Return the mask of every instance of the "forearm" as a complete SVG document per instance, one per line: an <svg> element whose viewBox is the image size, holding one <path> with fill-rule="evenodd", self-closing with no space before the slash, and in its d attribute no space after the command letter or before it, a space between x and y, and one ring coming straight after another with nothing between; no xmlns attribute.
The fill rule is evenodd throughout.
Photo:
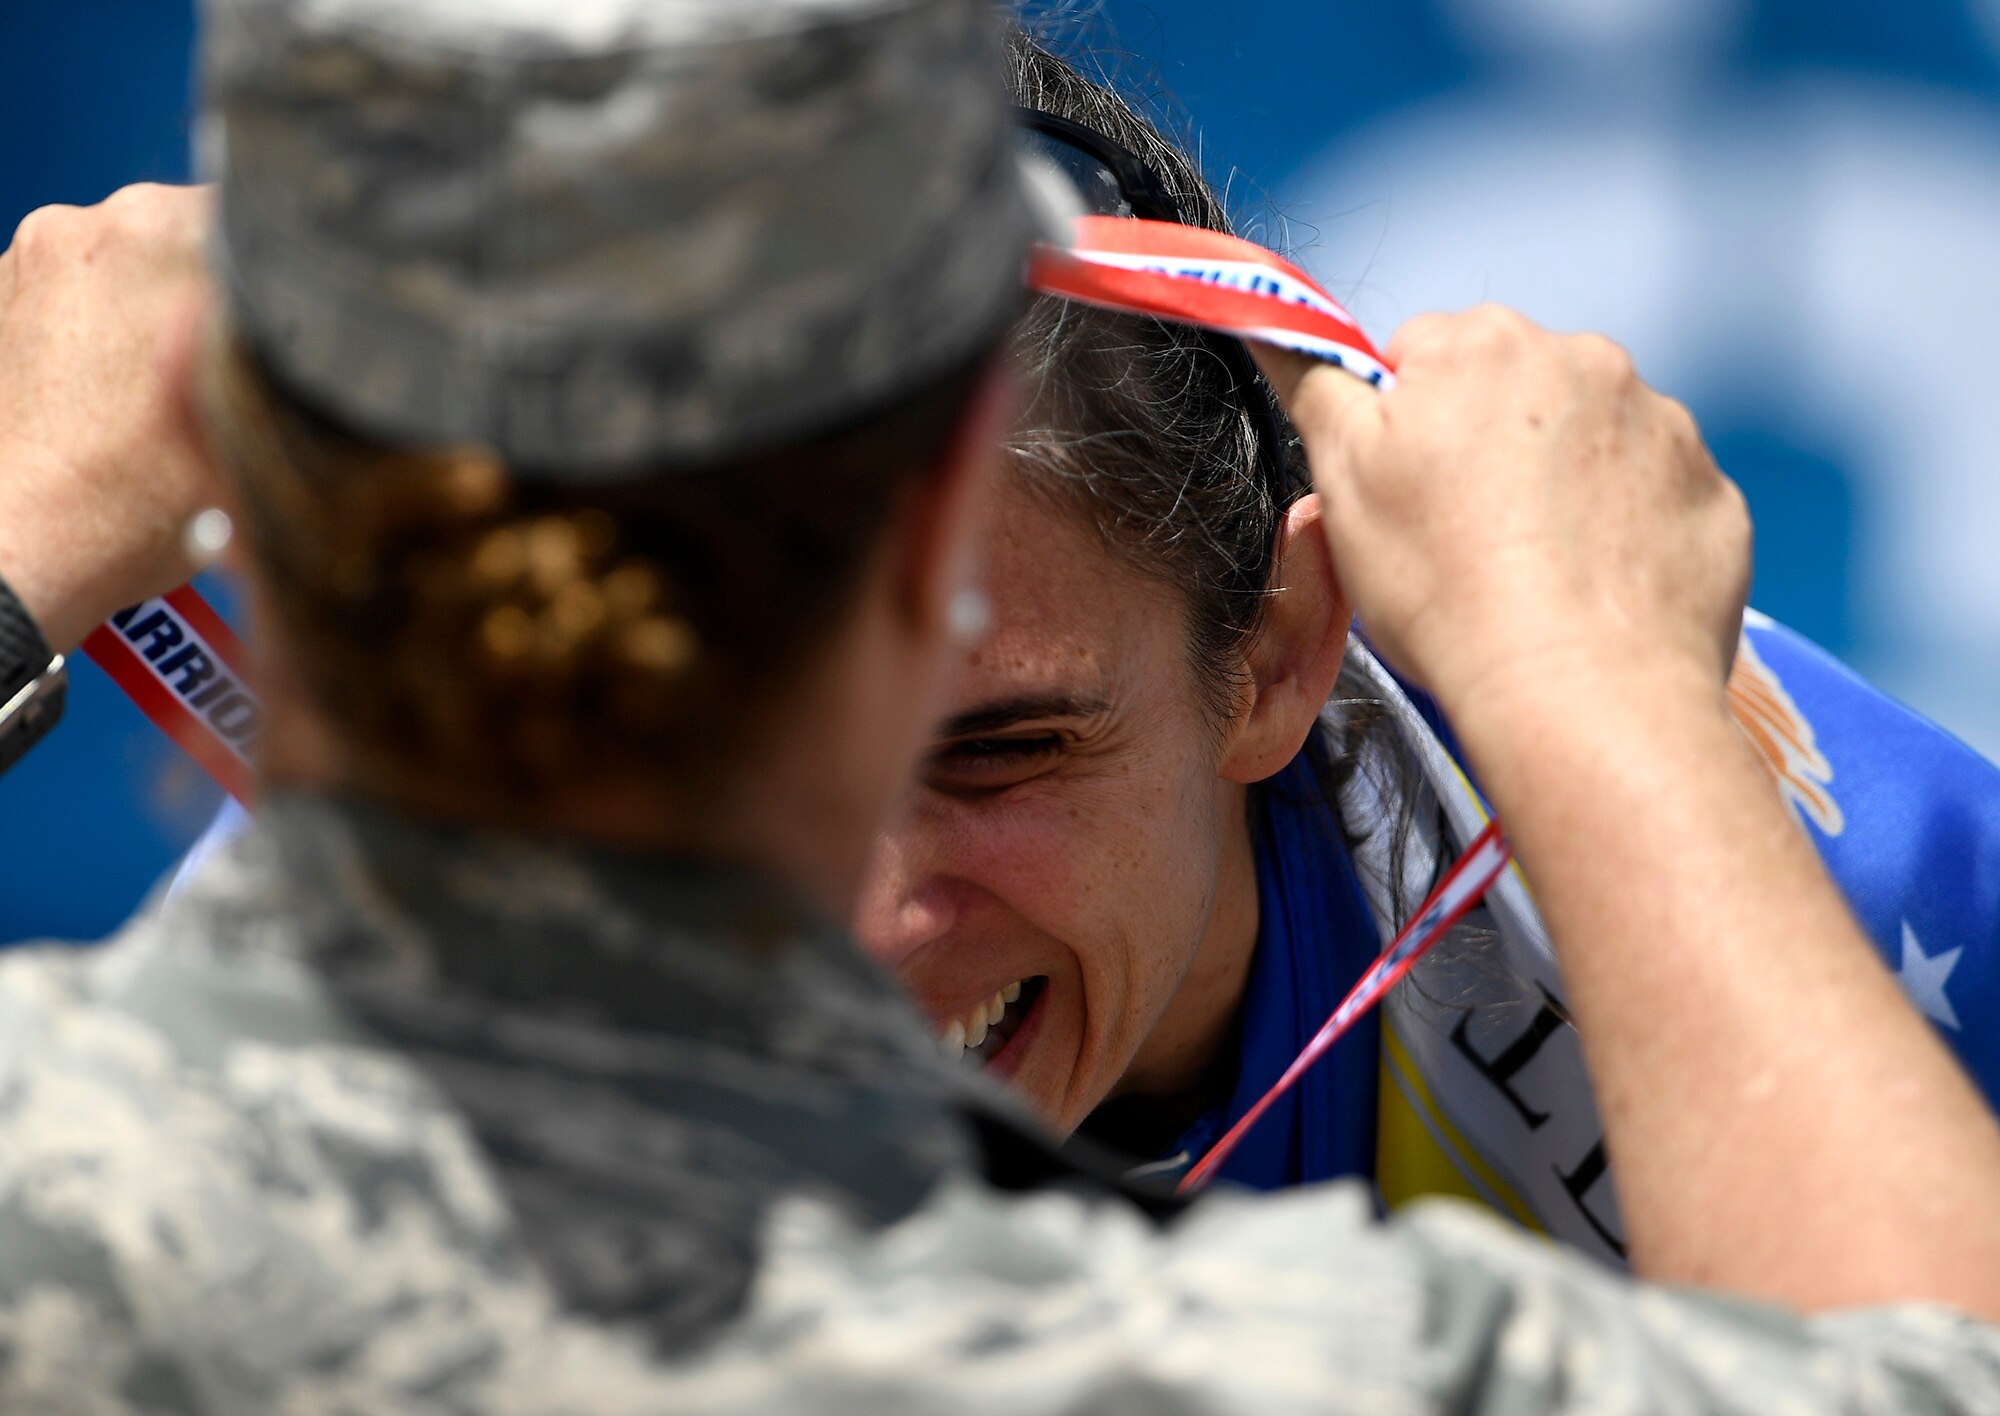
<svg viewBox="0 0 2000 1416"><path fill-rule="evenodd" d="M1268 355L1264 361L1306 443L1342 583L1383 651L1437 695L1508 829L1559 952L1604 1122L1635 1266L1653 1279L1711 1284L1814 1308L1911 1298L1945 1301L2000 1320L2000 1135L1979 1098L1885 973L1725 710L1722 686L1748 581L1750 526L1741 496L1718 472L1686 410L1645 388L1620 350L1598 338L1549 335L1509 311L1413 320L1390 346L1398 383L1384 394L1339 373Z"/></svg>
<svg viewBox="0 0 2000 1416"><path fill-rule="evenodd" d="M1651 1279L1714 1285L1811 1308L1919 1298L1946 1301L2000 1320L2000 1135L1981 1101L1881 966L1728 716L1718 687L1693 672L1586 669L1454 706L1454 722L1504 821L1556 942L1603 1115L1635 1267Z"/></svg>

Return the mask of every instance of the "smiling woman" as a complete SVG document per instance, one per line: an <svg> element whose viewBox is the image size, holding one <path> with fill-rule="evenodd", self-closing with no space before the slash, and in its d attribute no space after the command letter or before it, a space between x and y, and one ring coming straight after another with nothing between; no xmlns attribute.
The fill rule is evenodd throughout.
<svg viewBox="0 0 2000 1416"><path fill-rule="evenodd" d="M1187 654L1184 615L1167 588L1108 553L1093 528L1019 479L1002 494L987 574L997 612L991 636L967 664L959 704L924 767L924 789L885 849L884 869L907 883L866 932L898 960L951 1043L980 1046L990 1023L1020 1023L1009 1045L989 1058L1067 1129L1116 1092L1181 1095L1199 1089L1227 1033L1255 938L1254 873L1243 819L1243 786L1218 775L1227 755ZM1016 1019L974 1016L1017 984Z"/></svg>
<svg viewBox="0 0 2000 1416"><path fill-rule="evenodd" d="M945 1052L1012 1084L1063 1133L1082 1132L1167 1175L1182 1173L1283 1071L1486 817L1439 715L1357 641L1298 448L1242 355L1215 336L1042 298L1031 306L1014 337L1027 391L986 547L992 630L969 657L916 789L879 842L856 928L870 951L897 970L931 1017ZM1263 1189L1350 1174L1371 1178L1392 1205L1425 1193L1458 1193L1616 1262L1625 1250L1598 1121L1544 928L1516 875L1259 1123L1220 1174ZM1944 735L1876 695L1796 637L1754 618L1744 640L1758 689L1735 702L1785 710L1787 741L1814 742L1813 720L1862 723L1875 750L1911 756L1940 750ZM1227 216L1191 162L1116 94L1017 35L1014 47L1015 102L1085 128L1151 173L1149 187L1193 223L1226 230ZM1902 941L1892 917L1916 909L1928 867L1915 857L1849 850L1821 819L1815 842L1894 966ZM1994 771L1966 755L1960 771L1901 788L1896 808L1947 815L1943 782L1991 793ZM1999 897L1924 944L1928 955L1995 936ZM2000 1077L1973 1036L1950 1036L1977 1076ZM1819 782L1829 801L1843 792L1842 765L1830 762Z"/></svg>
<svg viewBox="0 0 2000 1416"><path fill-rule="evenodd" d="M1320 732L1313 731L1342 666L1345 611L1300 456L1247 361L1216 336L1044 298L1033 306L1015 336L1029 391L988 553L995 625L961 680L957 710L940 731L919 792L883 845L861 932L899 968L937 1021L946 1051L975 1051L991 1073L1010 1078L1065 1131L1083 1126L1134 1155L1156 1154L1227 1098L1241 1071L1235 1043L1264 915L1252 818L1273 789L1255 787L1299 759L1285 782L1336 858L1347 856L1337 801L1382 706L1360 675ZM1197 224L1227 230L1224 211L1188 161L1118 97L1026 40L1016 40L1016 101L1078 124L1138 156L1170 203ZM1377 945L1367 906L1351 895L1342 904L1358 969ZM1390 753L1379 800L1415 800ZM1351 1097L1372 1110L1372 1056Z"/></svg>

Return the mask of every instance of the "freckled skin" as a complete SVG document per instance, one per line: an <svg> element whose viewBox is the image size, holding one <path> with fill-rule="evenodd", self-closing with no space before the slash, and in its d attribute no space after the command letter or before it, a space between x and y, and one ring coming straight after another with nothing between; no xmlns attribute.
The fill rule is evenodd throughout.
<svg viewBox="0 0 2000 1416"><path fill-rule="evenodd" d="M865 948L898 971L928 1015L942 1023L1011 981L1040 975L1048 979L1037 1028L1010 1080L1064 1134L1106 1099L1129 1092L1169 1096L1193 1083L1224 1047L1241 996L1256 933L1256 893L1243 787L1218 778L1219 732L1203 711L1187 654L1182 607L1169 588L1147 581L1110 555L1088 529L1012 486L1000 496L987 553L987 588L995 611L990 636L967 660L952 715L1027 695L1058 694L1091 703L1092 711L1022 719L980 740L1033 747L1024 760L957 762L947 740L877 847L855 924Z"/></svg>

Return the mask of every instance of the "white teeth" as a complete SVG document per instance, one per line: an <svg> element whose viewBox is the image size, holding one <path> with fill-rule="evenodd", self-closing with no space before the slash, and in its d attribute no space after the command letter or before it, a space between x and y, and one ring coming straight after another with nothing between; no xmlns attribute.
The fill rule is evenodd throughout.
<svg viewBox="0 0 2000 1416"><path fill-rule="evenodd" d="M948 1058L954 1058L978 1048L986 1041L990 1030L1002 1020L1009 1004L1017 1001L1023 993L1023 982L1016 981L998 990L986 1000L973 1006L964 1016L951 1019L939 1032L939 1046Z"/></svg>

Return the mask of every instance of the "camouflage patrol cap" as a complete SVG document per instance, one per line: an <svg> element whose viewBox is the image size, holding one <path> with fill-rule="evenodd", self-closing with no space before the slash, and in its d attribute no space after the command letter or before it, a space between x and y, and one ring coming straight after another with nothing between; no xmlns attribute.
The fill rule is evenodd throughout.
<svg viewBox="0 0 2000 1416"><path fill-rule="evenodd" d="M219 184L218 270L236 327L294 393L359 430L402 445L480 444L533 475L584 480L709 462L812 433L889 402L992 343L1017 303L1023 250L1038 226L1016 165L992 0L206 0L204 161Z"/></svg>

